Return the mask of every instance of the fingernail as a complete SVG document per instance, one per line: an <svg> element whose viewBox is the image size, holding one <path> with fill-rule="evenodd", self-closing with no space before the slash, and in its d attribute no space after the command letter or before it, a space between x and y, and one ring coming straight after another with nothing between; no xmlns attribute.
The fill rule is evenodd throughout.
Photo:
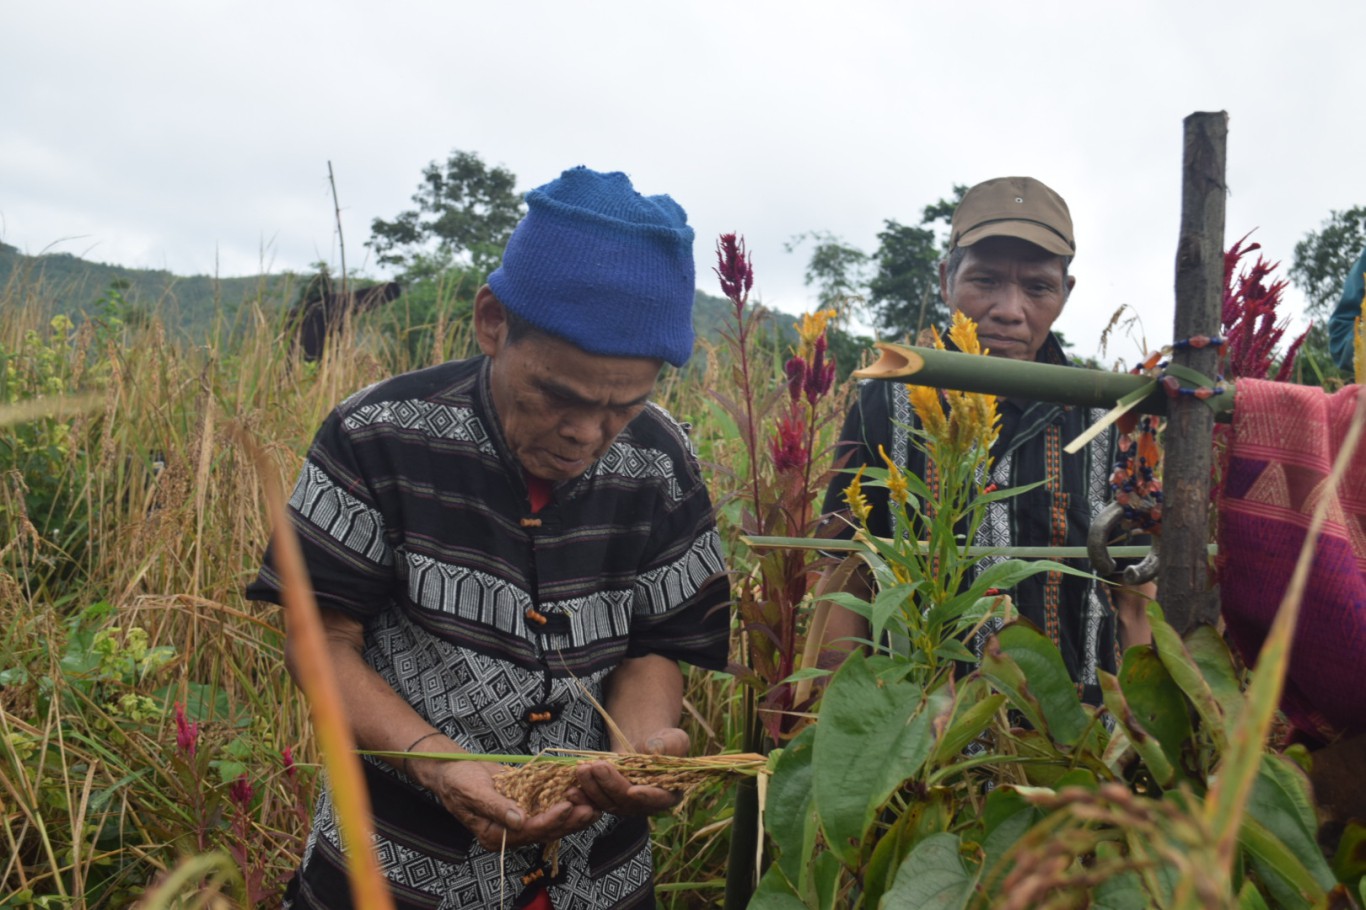
<svg viewBox="0 0 1366 910"><path fill-rule="evenodd" d="M646 747L647 751L658 754L664 750L664 741L660 738L652 738L647 742Z"/></svg>
<svg viewBox="0 0 1366 910"><path fill-rule="evenodd" d="M521 812L516 809L509 809L505 816L507 828L521 828L523 819Z"/></svg>

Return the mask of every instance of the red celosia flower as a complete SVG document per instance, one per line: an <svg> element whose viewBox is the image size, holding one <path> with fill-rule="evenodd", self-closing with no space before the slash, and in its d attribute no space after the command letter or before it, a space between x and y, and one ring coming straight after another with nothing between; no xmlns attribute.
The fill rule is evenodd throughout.
<svg viewBox="0 0 1366 910"><path fill-rule="evenodd" d="M248 809L254 794L254 790L245 773L237 778L229 787L229 796L233 803L243 810Z"/></svg>
<svg viewBox="0 0 1366 910"><path fill-rule="evenodd" d="M813 405L830 390L833 384L836 370L833 358L827 361L825 356L828 348L827 336L823 333L815 340L813 360L806 377L805 390L808 402Z"/></svg>
<svg viewBox="0 0 1366 910"><path fill-rule="evenodd" d="M1244 246L1245 235L1226 252L1224 259L1225 287L1222 304L1221 320L1225 341L1222 357L1227 377L1267 378L1275 362L1275 350L1288 328L1288 319L1276 320L1282 293L1288 284L1284 279L1266 281L1280 263L1269 263L1259 254L1255 263L1235 277L1235 271L1242 257L1260 249L1260 244L1254 243ZM1294 359L1307 335L1307 331L1291 344L1281 362L1275 379L1285 381L1292 375Z"/></svg>
<svg viewBox="0 0 1366 910"><path fill-rule="evenodd" d="M196 750L200 724L188 722L182 703L176 702L174 706L175 718L177 729L177 746L190 757L194 756Z"/></svg>
<svg viewBox="0 0 1366 910"><path fill-rule="evenodd" d="M806 361L798 354L786 362L785 368L788 390L791 401L795 404L800 398L807 379L808 367Z"/></svg>
<svg viewBox="0 0 1366 910"><path fill-rule="evenodd" d="M297 771L291 747L287 746L281 752L285 772L288 777L292 778L296 775Z"/></svg>
<svg viewBox="0 0 1366 910"><path fill-rule="evenodd" d="M723 293L736 304L737 313L743 308L753 284L753 273L752 266L743 238L734 233L720 235L716 248L718 265L713 270L718 277Z"/></svg>
<svg viewBox="0 0 1366 910"><path fill-rule="evenodd" d="M780 420L777 432L770 441L770 453L779 474L802 470L807 466L809 454L806 448L806 425L800 416L785 416Z"/></svg>

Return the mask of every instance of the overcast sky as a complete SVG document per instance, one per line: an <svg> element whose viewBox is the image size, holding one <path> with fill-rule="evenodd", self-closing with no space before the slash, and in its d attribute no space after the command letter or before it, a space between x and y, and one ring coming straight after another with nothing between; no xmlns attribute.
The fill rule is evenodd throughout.
<svg viewBox="0 0 1366 910"><path fill-rule="evenodd" d="M1366 203L1366 3L1052 2L606 2L270 2L210 0L119 3L8 0L0 19L0 239L32 254L51 248L111 263L226 276L305 268L318 258L339 262L326 162L336 173L349 264L383 275L364 259L369 222L406 209L424 166L462 148L513 171L526 190L577 164L627 172L642 193L670 193L685 207L696 230L699 285L715 294L709 254L717 233L736 229L748 238L763 303L795 314L813 305L803 281L805 249L789 254L783 244L801 232L823 229L871 252L885 218L915 223L922 208L961 184L1014 173L1038 176L1070 203L1078 237L1077 289L1058 325L1081 353L1093 352L1108 317L1123 303L1140 310L1150 345L1170 341L1175 247L1179 224L1182 120L1195 110L1229 112L1227 239L1249 232L1288 270L1295 242L1335 210ZM1110 353L1133 358L1132 343Z"/></svg>

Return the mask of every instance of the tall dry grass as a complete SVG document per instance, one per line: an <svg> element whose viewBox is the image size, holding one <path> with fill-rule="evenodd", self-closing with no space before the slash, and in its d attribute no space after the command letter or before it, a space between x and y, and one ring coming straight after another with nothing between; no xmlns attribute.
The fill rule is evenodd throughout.
<svg viewBox="0 0 1366 910"><path fill-rule="evenodd" d="M471 338L453 297L439 302L433 322L413 326L402 308L366 316L330 342L323 361L309 365L291 358L282 318L290 300L253 298L218 322L206 343L171 337L157 318L133 318L117 305L92 305L86 319L52 321L65 292L32 275L15 278L0 293L0 397L0 498L0 851L0 906L118 907L132 904L158 883L157 906L187 906L218 893L232 905L273 904L297 860L306 832L319 755L304 703L283 669L281 613L242 598L269 533L263 482L239 439L253 439L284 489L291 487L313 433L330 408L352 392L384 377L472 352ZM723 880L730 793L705 787L656 825L662 904L679 907L710 905ZM691 371L668 374L657 392L662 403L691 424L704 462L726 463L734 440L711 418L705 390L726 382L727 366L716 352ZM693 671L688 680L686 722L698 752L735 747L734 685L726 676ZM56 400L83 403L76 417L35 416Z"/></svg>

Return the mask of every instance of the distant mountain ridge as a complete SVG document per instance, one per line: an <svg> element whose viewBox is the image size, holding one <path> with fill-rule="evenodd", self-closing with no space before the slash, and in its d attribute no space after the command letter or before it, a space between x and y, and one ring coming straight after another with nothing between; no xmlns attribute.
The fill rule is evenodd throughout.
<svg viewBox="0 0 1366 910"><path fill-rule="evenodd" d="M72 314L92 311L116 280L128 283L122 294L130 304L161 316L172 330L177 329L195 338L204 337L218 313L233 314L245 300L259 300L270 306L278 306L289 300L302 277L289 271L274 275L221 278L206 275L178 276L166 270L140 269L90 261L68 253L47 253L32 257L9 245L0 243L0 288L11 291L20 286L38 290L40 299L50 300L57 311ZM3 299L17 299L13 293L6 293Z"/></svg>
<svg viewBox="0 0 1366 910"><path fill-rule="evenodd" d="M32 257L9 245L0 242L0 300L18 300L17 287L38 288L40 299L50 300L56 311L73 315L93 311L115 281L126 282L127 288L120 293L132 306L154 312L167 322L167 327L196 340L206 337L220 313L230 320L245 301L259 301L268 311L291 307L306 276L291 272L268 275L222 278L205 275L179 276L165 270L140 269L89 261L68 253L47 253ZM700 337L716 342L721 328L734 319L731 301L697 290L693 322ZM776 328L784 336L796 337L779 313Z"/></svg>

